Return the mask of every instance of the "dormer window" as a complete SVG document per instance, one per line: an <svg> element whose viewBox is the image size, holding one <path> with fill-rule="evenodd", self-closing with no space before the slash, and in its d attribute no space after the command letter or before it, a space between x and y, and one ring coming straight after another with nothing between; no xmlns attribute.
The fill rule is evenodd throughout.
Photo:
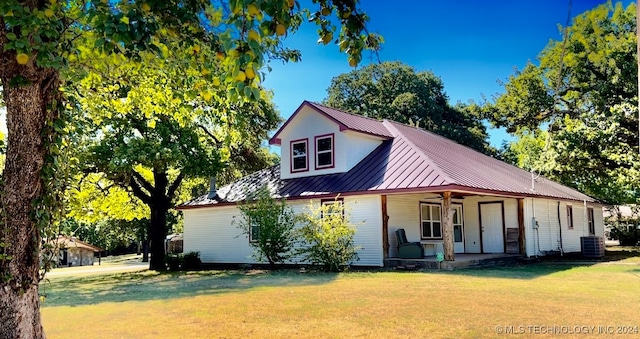
<svg viewBox="0 0 640 339"><path fill-rule="evenodd" d="M315 169L334 168L334 135L332 134L315 137Z"/></svg>
<svg viewBox="0 0 640 339"><path fill-rule="evenodd" d="M308 156L307 158L308 150L308 139L302 139L300 140L291 141L291 172L302 172L308 170Z"/></svg>

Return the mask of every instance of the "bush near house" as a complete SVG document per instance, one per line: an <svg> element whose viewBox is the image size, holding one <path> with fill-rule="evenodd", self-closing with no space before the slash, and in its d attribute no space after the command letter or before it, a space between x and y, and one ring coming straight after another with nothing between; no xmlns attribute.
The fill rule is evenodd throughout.
<svg viewBox="0 0 640 339"><path fill-rule="evenodd" d="M247 199L248 202L238 205L242 215L238 219L234 219L233 223L246 235L249 237L249 242L254 250L254 257L260 261L267 259L272 270L276 263L282 263L289 259L292 255L292 251L295 243L295 234L294 230L295 226L296 216L292 209L287 205L285 199L276 199L272 197L268 188L264 185L254 194Z"/></svg>
<svg viewBox="0 0 640 339"><path fill-rule="evenodd" d="M302 247L297 252L307 261L315 265L321 265L324 270L328 272L337 272L346 269L351 262L355 260L359 260L357 253L358 247L354 245L355 226L349 222L349 216L345 214L345 208L341 200L336 199L332 204L322 204L319 206L309 205L306 212L300 215L299 218L304 225L298 230L298 234L301 239Z"/></svg>
<svg viewBox="0 0 640 339"><path fill-rule="evenodd" d="M167 255L166 260L167 265L169 271L180 271L178 270L189 271L196 270L200 269L201 264L200 253L198 252L189 252L185 254L171 254Z"/></svg>

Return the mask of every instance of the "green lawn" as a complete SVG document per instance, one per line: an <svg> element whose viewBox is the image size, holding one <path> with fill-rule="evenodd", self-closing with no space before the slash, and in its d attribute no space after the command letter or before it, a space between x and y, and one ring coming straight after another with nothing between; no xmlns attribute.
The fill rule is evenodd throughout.
<svg viewBox="0 0 640 339"><path fill-rule="evenodd" d="M585 331L606 332L615 329L607 326L640 326L640 257L619 253L616 260L585 266L544 263L485 269L472 269L449 272L353 272L340 274L304 273L293 271L206 271L175 274L148 272L53 277L41 290L48 295L41 311L48 338L136 338L339 337L493 338L497 336L496 326L513 326L514 330L523 333L520 337L555 337L547 326L558 326L555 331L568 332Z"/></svg>

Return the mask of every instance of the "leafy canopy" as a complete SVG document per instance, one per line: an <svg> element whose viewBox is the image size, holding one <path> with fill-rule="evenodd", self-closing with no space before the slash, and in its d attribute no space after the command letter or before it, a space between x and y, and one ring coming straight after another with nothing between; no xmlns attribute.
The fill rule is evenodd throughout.
<svg viewBox="0 0 640 339"><path fill-rule="evenodd" d="M397 62L384 62L379 64L372 64L357 70L340 75L332 79L325 102L329 106L376 119L387 119L419 126L485 153L494 153L486 141L487 133L479 118L471 108L462 104L450 106L441 79L429 71L418 72L410 66Z"/></svg>
<svg viewBox="0 0 640 339"><path fill-rule="evenodd" d="M625 8L619 2L615 6L609 3L597 7L575 17L571 26L567 27L565 41L551 41L540 54L538 65L530 63L521 71L511 76L505 86L505 92L483 107L484 114L495 126L506 127L508 131L518 133L524 140L517 141L511 148L519 158L544 159L531 163L533 169L561 182L612 204L618 204L638 201L640 194L636 188L639 179L637 97L636 4L632 3ZM531 132L540 143L544 138L544 144L530 149L519 147L529 143ZM538 140L538 128L548 126L548 134Z"/></svg>

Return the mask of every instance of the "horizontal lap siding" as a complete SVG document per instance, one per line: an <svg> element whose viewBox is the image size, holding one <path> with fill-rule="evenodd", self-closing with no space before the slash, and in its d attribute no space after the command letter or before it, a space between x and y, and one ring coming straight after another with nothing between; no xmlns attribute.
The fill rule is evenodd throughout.
<svg viewBox="0 0 640 339"><path fill-rule="evenodd" d="M258 263L252 256L254 250L249 244L248 238L232 223L234 215L240 216L240 211L234 206L225 206L225 207L193 209L184 211L184 252L196 251L200 252L201 260L205 263ZM382 226L380 204L380 195L371 195L373 196L344 197L346 209L350 212L351 222L356 226L355 245L362 247L358 252L360 260L353 263L354 265L367 266L382 266L382 253L381 234ZM297 213L305 212L310 202L317 205L321 200L303 200L289 202L289 206ZM293 257L289 263L301 263L301 257Z"/></svg>
<svg viewBox="0 0 640 339"><path fill-rule="evenodd" d="M226 207L192 209L184 211L184 252L196 251L200 252L201 260L205 263L247 263L256 262L251 257L253 251L249 244L247 236L243 234L236 226L232 225L233 215L240 215L239 210L234 206L225 206Z"/></svg>
<svg viewBox="0 0 640 339"><path fill-rule="evenodd" d="M382 230L381 199L379 195L372 195L366 196L344 197L345 205L350 216L350 222L356 226L356 234L354 238L354 242L357 246L361 247L358 251L359 261L354 262L353 265L372 266L383 266L382 239Z"/></svg>
<svg viewBox="0 0 640 339"><path fill-rule="evenodd" d="M394 231L400 228L404 228L408 241L413 242L420 241L421 237L420 228L420 218L419 203L428 194L409 194L405 195L387 195L387 209L389 217L388 225L389 253L389 257L397 257L398 253L397 248L397 239Z"/></svg>
<svg viewBox="0 0 640 339"><path fill-rule="evenodd" d="M562 252L581 252L580 238L589 235L586 217L586 211L583 203L562 201L560 203L560 216L558 219L558 200L544 199L537 199L527 198L525 201L525 226L527 241L527 256L543 255L550 251L559 251L562 246ZM604 227L601 207L587 206L594 208L594 215L596 235L601 237L604 233ZM573 229L568 228L567 205L572 206L573 214ZM534 216L540 226L537 231L533 228L532 224ZM562 241L560 244L560 237L562 237Z"/></svg>

